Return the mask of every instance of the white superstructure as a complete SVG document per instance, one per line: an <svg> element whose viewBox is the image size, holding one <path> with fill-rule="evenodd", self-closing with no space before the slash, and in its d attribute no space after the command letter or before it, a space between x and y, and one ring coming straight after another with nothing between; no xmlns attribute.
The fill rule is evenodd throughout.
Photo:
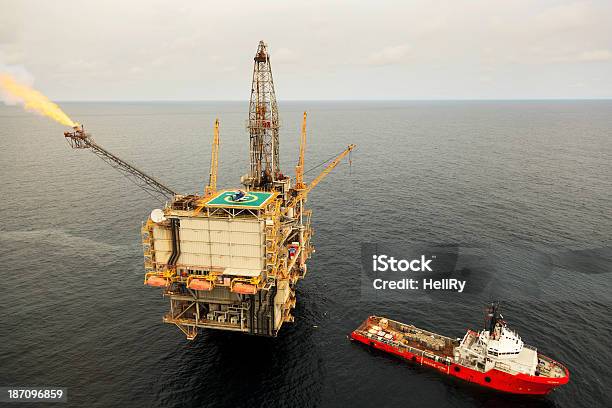
<svg viewBox="0 0 612 408"><path fill-rule="evenodd" d="M481 371L488 371L494 368L513 374L519 374L536 375L539 365L537 349L525 345L518 333L508 327L502 316L497 310L497 306L493 306L488 314L486 327L478 333L471 330L467 332L454 352L455 361Z"/></svg>

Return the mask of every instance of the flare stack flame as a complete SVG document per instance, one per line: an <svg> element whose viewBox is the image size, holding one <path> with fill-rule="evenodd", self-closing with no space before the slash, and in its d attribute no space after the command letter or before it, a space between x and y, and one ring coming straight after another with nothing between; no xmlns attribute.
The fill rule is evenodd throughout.
<svg viewBox="0 0 612 408"><path fill-rule="evenodd" d="M58 105L50 101L46 96L24 84L19 82L11 75L0 73L0 89L9 96L19 102L26 110L35 112L48 117L66 126L74 127L79 125L70 119L61 109Z"/></svg>

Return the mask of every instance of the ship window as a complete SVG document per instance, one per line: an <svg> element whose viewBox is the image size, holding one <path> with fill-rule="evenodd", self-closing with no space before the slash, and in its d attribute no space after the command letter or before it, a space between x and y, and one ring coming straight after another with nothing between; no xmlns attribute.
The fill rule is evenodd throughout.
<svg viewBox="0 0 612 408"><path fill-rule="evenodd" d="M491 378L487 376L486 378L485 376L485 382L490 383L491 382Z"/></svg>
<svg viewBox="0 0 612 408"><path fill-rule="evenodd" d="M455 372L459 372L460 371L460 367L456 366L455 365L454 370Z"/></svg>

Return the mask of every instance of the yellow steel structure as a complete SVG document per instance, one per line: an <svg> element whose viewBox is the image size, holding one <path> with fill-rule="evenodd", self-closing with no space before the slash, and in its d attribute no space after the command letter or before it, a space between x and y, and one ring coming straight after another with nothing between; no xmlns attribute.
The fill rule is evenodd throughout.
<svg viewBox="0 0 612 408"><path fill-rule="evenodd" d="M343 158L351 152L357 145L351 144L332 161L314 180L303 189L297 192L297 195L290 200L286 207L289 208L294 207L298 201L306 199L309 192L315 187L341 162Z"/></svg>
<svg viewBox="0 0 612 408"><path fill-rule="evenodd" d="M299 154L298 160L298 164L296 167L296 182L295 189L298 190L305 188L303 180L304 172L304 160L306 145L306 124L307 114L305 111L303 114L303 119L301 131L300 149Z"/></svg>
<svg viewBox="0 0 612 408"><path fill-rule="evenodd" d="M149 219L143 227L143 248L145 256L145 284L152 286L163 286L164 296L170 298L170 311L164 316L163 321L175 325L190 339L194 339L201 328L228 330L258 335L275 336L283 324L295 321L292 312L296 304L295 286L300 279L305 277L307 270L306 262L314 251L312 244L311 210L304 208L307 196L356 146L351 144L330 162L310 184L302 183L302 188L290 187L290 178L285 178L278 191L246 191L246 197L269 196L263 203L245 201L227 202L227 206L218 204L223 198L233 196L229 190L217 192L208 197L190 196L177 196L173 202L164 209L166 220L154 222ZM304 154L306 128L304 115L300 155ZM206 281L199 288L190 284L195 281ZM297 163L303 169L304 160L302 156ZM214 145L219 146L216 131Z"/></svg>
<svg viewBox="0 0 612 408"><path fill-rule="evenodd" d="M212 144L211 155L211 161L209 177L209 182L205 189L205 197L210 196L216 192L217 186L218 157L219 149L219 121L220 120L216 119L214 129L214 135Z"/></svg>

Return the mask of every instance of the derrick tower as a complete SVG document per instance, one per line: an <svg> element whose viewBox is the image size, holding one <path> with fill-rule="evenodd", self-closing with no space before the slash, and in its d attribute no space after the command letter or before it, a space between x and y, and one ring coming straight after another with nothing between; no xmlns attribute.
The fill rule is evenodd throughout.
<svg viewBox="0 0 612 408"><path fill-rule="evenodd" d="M258 190L272 190L274 182L284 178L280 171L279 154L279 130L278 111L270 62L267 45L261 40L254 58L254 63L249 110L248 128L250 136L250 170L248 176L244 179L244 183L248 188Z"/></svg>

